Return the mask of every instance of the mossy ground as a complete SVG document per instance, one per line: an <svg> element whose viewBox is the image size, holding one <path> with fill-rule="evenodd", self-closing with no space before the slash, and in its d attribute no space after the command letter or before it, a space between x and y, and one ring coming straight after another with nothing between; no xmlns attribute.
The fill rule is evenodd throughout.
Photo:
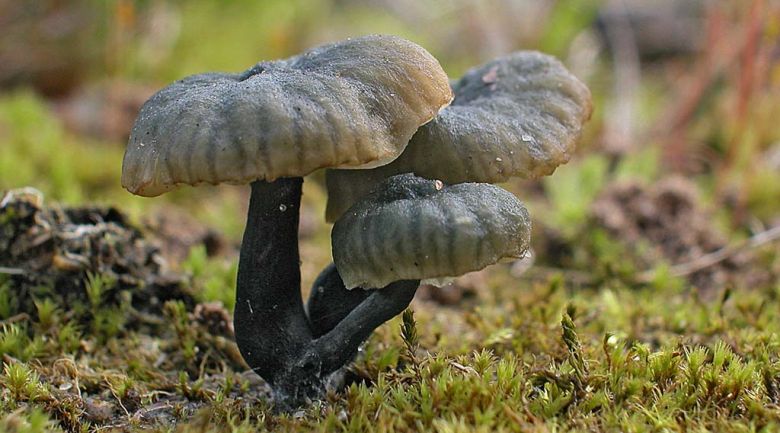
<svg viewBox="0 0 780 433"><path fill-rule="evenodd" d="M78 325L67 319L67 312L48 302L39 303L37 316L2 325L0 349L4 357L0 403L3 428L13 431L41 431L42 414L47 414L47 428L70 431L151 429L159 431L443 431L696 431L772 431L780 428L780 326L776 313L780 307L780 289L742 290L706 303L690 291L656 286L635 289L613 281L592 289L575 288L557 276L541 282L519 281L496 269L490 291L453 308L426 301L415 302L408 313L377 330L351 369L355 381L343 392L293 414L276 414L269 405L266 387L238 366L230 339L209 333L180 302L169 302L163 311L168 330L156 332L124 331L117 333L94 324ZM109 312L120 321L125 317L120 308Z"/></svg>
<svg viewBox="0 0 780 433"><path fill-rule="evenodd" d="M193 248L187 260L179 266L188 275L175 286L151 289L143 279L119 284L125 269L142 276L135 267L114 267L106 248L122 248L123 237L91 241L103 256L103 273L55 266L41 283L13 274L17 268L6 268L0 279L0 350L4 370L0 374L0 428L13 432L40 431L394 431L773 431L780 428L780 286L780 255L775 247L751 250L751 265L761 264L771 277L758 286L697 288L660 261L649 273L636 271L641 250L614 238L591 217L577 232L559 239L570 250L567 269L541 265L525 269L521 262L497 265L455 288L469 293L446 306L430 295L416 300L405 314L381 327L368 341L347 374L349 387L292 414L275 412L267 386L244 366L233 340L229 314L223 305L231 306L235 255L208 258L203 246ZM1 241L24 214L9 215L7 198ZM323 246L317 235L302 238L303 250ZM549 247L539 241L537 262L550 262ZM148 254L149 247L132 237L134 246ZM74 255L59 244L53 255ZM51 225L40 210L33 219ZM1 256L12 259L14 248ZM156 264L148 272L160 272Z"/></svg>
<svg viewBox="0 0 780 433"><path fill-rule="evenodd" d="M707 15L710 44L672 58L642 61L641 78L631 90L635 121L623 148L611 146L624 125L614 119L625 89L616 87L622 68L604 48L593 45L591 22L602 1L554 1L536 27L520 31L509 8L464 6L452 11L377 9L349 1L199 0L185 3L81 0L72 4L94 8L96 25L82 28L94 45L69 44L72 49L97 49L77 57L81 82L141 82L154 88L187 74L210 70L240 70L262 58L284 57L320 41L369 32L396 33L419 42L438 56L452 77L503 48L539 48L563 58L592 88L596 110L573 161L542 181L505 184L527 203L534 218L534 263L498 264L454 289L470 296L418 296L407 313L378 328L350 368L348 388L297 412L283 415L272 409L267 386L243 366L232 339L227 312L232 308L237 244L245 218L247 190L236 187L183 189L153 200L132 197L119 187L122 140L90 135L63 122L63 105L26 88L0 94L0 190L32 186L44 192L47 204L116 206L148 237L158 215L175 208L222 234L229 246L211 257L203 244L194 243L185 261L171 264L189 297L170 299L147 311L132 301L140 292L96 268L72 273L70 296L47 284L20 289L18 275L0 263L0 432L70 431L379 431L493 432L510 431L780 431L780 251L777 240L759 245L746 241L780 224L780 111L779 10L776 2L723 0ZM322 220L325 198L319 173L305 183L301 225L303 291L330 260L329 227ZM708 252L726 247L729 258L693 271L685 267ZM683 189L667 188L672 172L685 182ZM0 218L0 239L10 225ZM175 36L159 29L181 29ZM160 26L146 28L153 17Z"/></svg>

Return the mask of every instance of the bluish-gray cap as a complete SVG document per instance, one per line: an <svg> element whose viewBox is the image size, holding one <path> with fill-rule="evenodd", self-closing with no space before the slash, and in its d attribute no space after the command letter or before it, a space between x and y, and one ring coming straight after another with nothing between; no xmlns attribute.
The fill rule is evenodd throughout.
<svg viewBox="0 0 780 433"><path fill-rule="evenodd" d="M145 196L159 195L182 184L219 183L243 184L258 180L303 176L319 168L330 167L350 168L373 167L390 162L401 153L418 127L433 118L452 98L447 77L436 59L420 46L398 37L377 35L357 38L318 47L290 59L259 63L243 73L210 73L191 76L167 86L144 104L133 127L123 162L122 185L132 193Z"/></svg>
<svg viewBox="0 0 780 433"><path fill-rule="evenodd" d="M465 183L448 186L441 181L424 179L410 174L401 174L386 179L369 194L357 202L335 222L332 233L332 251L335 264L347 288L381 288L397 280L428 279L459 276L465 273L481 269L502 259L522 257L529 247L531 224L527 210L513 194L493 185L481 183Z"/></svg>
<svg viewBox="0 0 780 433"><path fill-rule="evenodd" d="M327 170L327 184L329 196L326 218L332 222L377 183L394 174L410 172L429 179L438 179L451 184L466 182L500 183L512 177L533 178L551 174L557 166L568 161L580 136L583 125L590 117L592 109L590 91L554 57L542 53L523 51L499 58L469 71L453 84L454 100L433 120L420 128L402 154L392 163L375 169L356 172L345 170Z"/></svg>

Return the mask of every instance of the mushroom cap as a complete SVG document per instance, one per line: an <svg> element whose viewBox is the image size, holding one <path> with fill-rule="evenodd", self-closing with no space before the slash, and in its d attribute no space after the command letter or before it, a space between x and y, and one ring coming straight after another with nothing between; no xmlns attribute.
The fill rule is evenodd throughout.
<svg viewBox="0 0 780 433"><path fill-rule="evenodd" d="M551 174L556 167L568 161L580 136L582 127L592 113L591 95L587 87L573 75L554 57L537 52L521 51L497 59L469 71L459 80L453 83L455 97L451 105L441 111L435 119L418 130L403 153L390 164L372 170L357 172L330 169L327 174L329 198L326 218L332 222L355 201L364 195L378 182L391 175L408 172L430 179L440 179L446 183L477 182L495 183L505 181L512 177L535 178Z"/></svg>
<svg viewBox="0 0 780 433"><path fill-rule="evenodd" d="M144 104L133 127L123 162L122 185L132 193L145 196L159 195L182 184L248 183L258 179L271 181L277 178L303 176L322 167L370 167L389 162L400 154L417 128L428 121L453 98L447 77L437 60L420 46L399 37L372 35L321 46L289 59L259 63L243 73L209 73L190 76L165 87Z"/></svg>
<svg viewBox="0 0 780 433"><path fill-rule="evenodd" d="M448 186L437 180L427 180L408 173L387 178L367 196L356 203L335 223L332 232L332 251L335 264L347 288L381 288L397 280L436 278L454 276L481 269L506 257L522 257L529 247L531 222L527 210L513 194L491 184L467 183Z"/></svg>

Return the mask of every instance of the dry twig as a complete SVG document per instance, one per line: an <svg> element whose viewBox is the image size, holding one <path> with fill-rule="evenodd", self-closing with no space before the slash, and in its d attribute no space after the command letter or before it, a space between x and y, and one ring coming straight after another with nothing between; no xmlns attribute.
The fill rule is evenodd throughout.
<svg viewBox="0 0 780 433"><path fill-rule="evenodd" d="M696 272L719 263L728 258L740 252L751 249L754 249L769 243L780 240L780 226L777 226L757 234L745 240L722 248L707 254L698 257L690 261L675 265L670 268L670 275L677 277L681 277L690 275ZM654 278L655 270L648 270L638 274L636 278L637 282L649 282Z"/></svg>
<svg viewBox="0 0 780 433"><path fill-rule="evenodd" d="M24 269L18 268L0 266L0 274L16 275L20 275L25 273Z"/></svg>

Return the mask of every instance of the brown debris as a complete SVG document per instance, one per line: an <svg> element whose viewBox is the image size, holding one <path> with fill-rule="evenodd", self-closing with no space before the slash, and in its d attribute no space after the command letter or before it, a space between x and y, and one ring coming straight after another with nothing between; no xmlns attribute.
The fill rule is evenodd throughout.
<svg viewBox="0 0 780 433"><path fill-rule="evenodd" d="M166 300L179 299L191 306L195 304L193 296L185 289L183 276L167 272L166 262L155 245L128 223L125 216L115 208L84 207L80 208L63 208L56 206L44 206L42 194L31 187L7 192L0 198L0 271L0 278L8 279L19 302L17 313L35 314L33 296L41 296L40 289L46 289L45 296L54 296L65 309L88 302L86 285L90 275L103 277L108 283L100 302L117 306L130 294L133 309L146 313L158 313Z"/></svg>
<svg viewBox="0 0 780 433"><path fill-rule="evenodd" d="M649 186L631 182L615 184L607 188L592 205L591 212L594 223L627 245L647 245L651 247L649 251L644 251L640 248L634 248L634 252L645 266L649 267L661 260L671 264L685 263L726 246L728 242L714 226L712 212L702 207L695 184L681 177L673 177ZM752 273L755 278L755 267L749 266L751 259L750 254L738 254L688 276L691 284L704 291L718 290Z"/></svg>
<svg viewBox="0 0 780 433"><path fill-rule="evenodd" d="M196 305L192 314L195 321L206 328L210 334L233 338L234 334L233 323L230 314L221 302L210 302Z"/></svg>
<svg viewBox="0 0 780 433"><path fill-rule="evenodd" d="M232 248L222 234L198 221L183 210L172 206L166 206L152 217L144 219L143 223L146 229L160 241L160 253L168 263L176 264L186 260L192 248L199 245L204 245L208 257L224 254Z"/></svg>
<svg viewBox="0 0 780 433"><path fill-rule="evenodd" d="M115 407L110 403L94 398L88 398L84 400L85 418L92 423L103 424L107 423L112 420L115 414Z"/></svg>
<svg viewBox="0 0 780 433"><path fill-rule="evenodd" d="M432 301L444 306L454 306L460 304L465 300L476 296L477 292L486 288L486 277L484 271L470 272L450 282L441 286L429 284L421 284L417 292L417 297L422 300Z"/></svg>

